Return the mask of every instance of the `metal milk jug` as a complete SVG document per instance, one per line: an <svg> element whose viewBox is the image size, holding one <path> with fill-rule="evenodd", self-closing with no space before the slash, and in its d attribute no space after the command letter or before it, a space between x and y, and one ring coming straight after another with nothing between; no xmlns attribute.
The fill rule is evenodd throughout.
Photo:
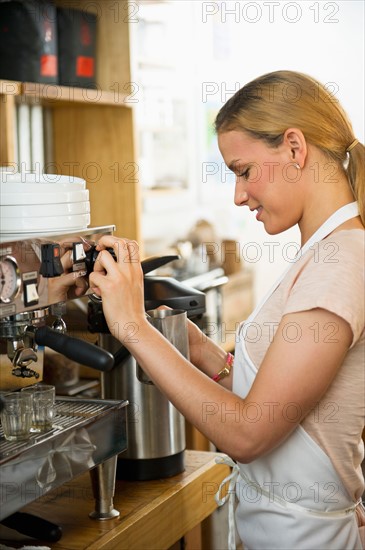
<svg viewBox="0 0 365 550"><path fill-rule="evenodd" d="M172 476L182 472L184 468L185 432L185 419L164 395L157 388L131 355L127 353L125 359L111 371L102 375L103 397L111 399L125 399L129 401L127 426L128 430L128 449L118 456L117 477L121 479L146 480ZM178 309L156 309L147 311L149 322L159 330L180 352L184 356L189 360L189 351L187 325L187 311ZM102 335L103 341L102 345L111 351L111 339L116 340L110 335ZM119 341L116 345L120 346Z"/></svg>

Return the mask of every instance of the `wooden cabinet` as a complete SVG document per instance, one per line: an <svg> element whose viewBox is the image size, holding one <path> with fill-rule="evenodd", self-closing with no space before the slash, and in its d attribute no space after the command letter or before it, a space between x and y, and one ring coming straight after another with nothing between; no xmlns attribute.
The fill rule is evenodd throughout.
<svg viewBox="0 0 365 550"><path fill-rule="evenodd" d="M114 501L115 508L120 511L120 518L100 522L89 519L88 514L94 506L88 474L80 476L57 490L46 495L28 505L23 511L42 517L62 527L63 535L59 542L52 543L52 550L68 550L72 549L87 550L154 550L171 549L171 545L179 541L172 549L181 548L199 549L213 547L201 543L207 536L205 529L206 525L202 524L202 533L196 533L194 538L191 530L216 510L217 506L214 495L223 479L230 473L228 465L215 463L216 453L201 453L187 450L185 460L185 471L173 477L141 482L129 482L117 480Z"/></svg>
<svg viewBox="0 0 365 550"><path fill-rule="evenodd" d="M222 313L221 344L226 351L234 351L237 335L236 335L239 324L243 321L252 313L253 307L253 273L248 269L243 269L235 273L229 275L227 284L222 287Z"/></svg>
<svg viewBox="0 0 365 550"><path fill-rule="evenodd" d="M97 14L97 47L96 64L97 86L95 90L60 86L47 84L0 81L0 165L16 165L16 105L22 102L41 104L49 109L52 129L51 144L51 162L41 171L84 177L90 192L91 214L91 227L115 224L117 234L140 241L140 199L134 125L134 93L130 70L129 30L134 18L130 10L134 6L123 0L117 1L90 2L86 0L67 0L56 4L91 11Z"/></svg>

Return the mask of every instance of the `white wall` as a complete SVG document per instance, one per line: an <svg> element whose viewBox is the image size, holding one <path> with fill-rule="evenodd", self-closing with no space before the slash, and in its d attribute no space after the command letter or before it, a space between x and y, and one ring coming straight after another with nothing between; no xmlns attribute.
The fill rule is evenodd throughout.
<svg viewBox="0 0 365 550"><path fill-rule="evenodd" d="M221 106L238 88L257 76L274 70L287 69L305 72L331 87L336 96L342 103L353 123L355 135L364 142L364 4L363 0L313 1L264 1L248 2L244 1L210 2L192 0L174 0L174 5L191 10L191 25L186 30L187 42L180 45L191 58L191 74L195 101L193 117L197 129L191 136L195 153L193 160L195 174L192 185L192 198L189 206L182 200L169 199L168 209L162 200L155 201L153 208L148 204L143 217L143 232L162 244L185 235L196 218L205 217L215 222L219 235L239 240L246 263L254 269L256 277L255 294L257 299L272 284L274 277L285 268L295 249L289 243L298 242L299 235L296 227L280 236L268 237L252 214L233 205L233 183L221 183L227 176L210 135L210 147L207 146L206 118ZM215 175L206 174L207 162L216 163L218 169ZM268 243L279 243L273 250ZM259 262L255 258L261 250Z"/></svg>

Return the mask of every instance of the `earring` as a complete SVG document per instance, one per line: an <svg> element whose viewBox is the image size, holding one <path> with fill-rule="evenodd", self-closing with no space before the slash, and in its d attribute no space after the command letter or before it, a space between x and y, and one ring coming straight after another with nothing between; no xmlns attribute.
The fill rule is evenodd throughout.
<svg viewBox="0 0 365 550"><path fill-rule="evenodd" d="M296 162L293 163L296 169L299 170L301 169L300 165Z"/></svg>

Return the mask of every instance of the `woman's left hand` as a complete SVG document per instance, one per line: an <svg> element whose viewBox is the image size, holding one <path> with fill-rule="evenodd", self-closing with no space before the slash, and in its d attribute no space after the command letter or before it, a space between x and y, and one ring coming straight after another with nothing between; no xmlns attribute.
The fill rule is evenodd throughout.
<svg viewBox="0 0 365 550"><path fill-rule="evenodd" d="M89 282L93 292L102 298L103 310L110 332L125 345L137 334L141 324L146 322L144 304L143 274L139 256L139 248L137 242L112 236L102 236L96 247L99 252L94 265L94 271L90 274ZM116 257L115 261L106 248L112 248Z"/></svg>
<svg viewBox="0 0 365 550"><path fill-rule="evenodd" d="M60 246L61 264L64 272L58 277L48 278L48 303L53 304L71 299L82 297L88 291L88 283L85 277L87 271L72 271L73 265L72 243L65 241L58 242ZM87 250L87 245L85 242L84 246Z"/></svg>

